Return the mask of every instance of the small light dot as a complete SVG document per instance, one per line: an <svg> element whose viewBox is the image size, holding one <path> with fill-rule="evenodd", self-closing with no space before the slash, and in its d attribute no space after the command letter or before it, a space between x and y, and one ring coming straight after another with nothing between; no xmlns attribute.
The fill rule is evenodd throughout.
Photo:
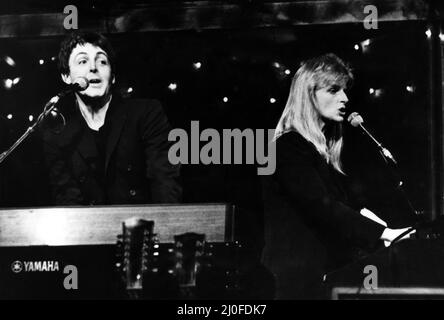
<svg viewBox="0 0 444 320"><path fill-rule="evenodd" d="M444 41L444 34L440 33L439 36L440 40L443 41Z"/></svg>
<svg viewBox="0 0 444 320"><path fill-rule="evenodd" d="M287 69L283 72L287 75L290 75L291 71L288 69Z"/></svg>
<svg viewBox="0 0 444 320"><path fill-rule="evenodd" d="M29 115L29 117L28 118L30 122L32 122L34 118L33 115Z"/></svg>
<svg viewBox="0 0 444 320"><path fill-rule="evenodd" d="M226 102L224 103L228 102L228 97L223 97L223 102Z"/></svg>
<svg viewBox="0 0 444 320"><path fill-rule="evenodd" d="M202 63L200 62L195 62L194 64L193 62L193 67L197 70L201 68L202 67Z"/></svg>
<svg viewBox="0 0 444 320"><path fill-rule="evenodd" d="M370 94L372 94L376 91L372 88L370 88L369 91Z"/></svg>
<svg viewBox="0 0 444 320"><path fill-rule="evenodd" d="M354 47L355 50L359 50L359 48L360 48L358 44L355 44Z"/></svg>
<svg viewBox="0 0 444 320"><path fill-rule="evenodd" d="M141 279L141 275L139 274L138 273L136 277L138 281L139 280Z"/></svg>
<svg viewBox="0 0 444 320"><path fill-rule="evenodd" d="M171 91L175 91L177 88L177 84L175 83L170 83L168 86L168 87Z"/></svg>
<svg viewBox="0 0 444 320"><path fill-rule="evenodd" d="M51 59L53 61L55 61L56 57L54 56L52 56Z"/></svg>
<svg viewBox="0 0 444 320"><path fill-rule="evenodd" d="M40 65L43 65L44 64L44 60L42 59L40 59L39 62Z"/></svg>
<svg viewBox="0 0 444 320"><path fill-rule="evenodd" d="M133 92L133 88L131 87L130 86L127 90L128 94L129 93Z"/></svg>
<svg viewBox="0 0 444 320"><path fill-rule="evenodd" d="M8 118L9 120L13 118L13 115L12 114L8 114L7 116L7 120Z"/></svg>
<svg viewBox="0 0 444 320"><path fill-rule="evenodd" d="M411 93L414 92L414 87L411 85L407 85L406 88L407 91Z"/></svg>
<svg viewBox="0 0 444 320"><path fill-rule="evenodd" d="M6 63L11 66L12 66L12 67L16 65L15 61L9 56L5 56L5 58L4 58Z"/></svg>
<svg viewBox="0 0 444 320"><path fill-rule="evenodd" d="M272 104L276 102L276 99L274 98L270 98L270 103L272 103Z"/></svg>
<svg viewBox="0 0 444 320"><path fill-rule="evenodd" d="M427 29L427 31L425 33L428 38L430 38L432 34L431 30L429 29Z"/></svg>
<svg viewBox="0 0 444 320"><path fill-rule="evenodd" d="M16 77L12 82L14 85L18 84L20 80L20 77Z"/></svg>
<svg viewBox="0 0 444 320"><path fill-rule="evenodd" d="M277 62L274 62L273 65L275 68L280 68L281 65Z"/></svg>
<svg viewBox="0 0 444 320"><path fill-rule="evenodd" d="M8 78L9 79L5 79L4 82L4 84L6 89L10 89L11 88L13 84L13 80Z"/></svg>

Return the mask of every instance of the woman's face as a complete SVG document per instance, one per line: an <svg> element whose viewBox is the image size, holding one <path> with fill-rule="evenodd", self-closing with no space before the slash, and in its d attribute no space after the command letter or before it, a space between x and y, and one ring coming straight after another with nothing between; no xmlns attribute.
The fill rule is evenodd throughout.
<svg viewBox="0 0 444 320"><path fill-rule="evenodd" d="M344 121L346 104L348 101L347 95L345 93L343 88L337 85L334 85L323 88L319 89L315 91L315 97L317 102L316 109L317 110L321 120L324 124L326 120L338 122Z"/></svg>

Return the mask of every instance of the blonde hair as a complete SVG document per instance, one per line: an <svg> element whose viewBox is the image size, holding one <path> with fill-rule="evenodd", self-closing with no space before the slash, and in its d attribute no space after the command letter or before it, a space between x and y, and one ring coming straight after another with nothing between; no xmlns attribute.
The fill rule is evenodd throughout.
<svg viewBox="0 0 444 320"><path fill-rule="evenodd" d="M339 58L335 55L330 53L303 62L293 78L288 99L285 108L277 125L275 132L274 141L285 133L291 131L296 131L315 146L317 150L325 159L329 163L338 171L344 174L342 170L340 158L343 143L342 134L342 124L338 122L327 122L323 129L319 120L320 116L316 108L317 102L315 96L316 90L336 85L342 88L347 88L353 79L351 69Z"/></svg>

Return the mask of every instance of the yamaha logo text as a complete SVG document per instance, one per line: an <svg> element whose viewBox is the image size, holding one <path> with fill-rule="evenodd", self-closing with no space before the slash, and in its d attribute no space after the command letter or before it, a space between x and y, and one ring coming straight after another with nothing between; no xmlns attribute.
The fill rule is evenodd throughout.
<svg viewBox="0 0 444 320"><path fill-rule="evenodd" d="M50 260L48 261L14 261L11 265L11 269L14 273L27 272L56 272L60 271L59 266L59 262Z"/></svg>

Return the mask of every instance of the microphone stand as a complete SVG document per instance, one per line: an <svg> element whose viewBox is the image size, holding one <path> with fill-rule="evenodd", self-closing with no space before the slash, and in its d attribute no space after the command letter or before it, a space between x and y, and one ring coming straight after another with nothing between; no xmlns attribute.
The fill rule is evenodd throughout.
<svg viewBox="0 0 444 320"><path fill-rule="evenodd" d="M377 146L381 155L388 166L391 170L392 175L396 182L396 190L398 190L405 201L409 209L413 213L415 217L418 216L418 211L414 208L405 191L403 187L403 182L398 172L397 162L389 150L382 145L379 141L375 139L371 133L360 123L359 126L373 141Z"/></svg>
<svg viewBox="0 0 444 320"><path fill-rule="evenodd" d="M384 147L383 146L380 142L376 140L370 132L361 124L359 124L360 128L371 138L380 150L380 152L383 158L386 162L387 163L389 162L388 159L395 165L397 165L397 162L389 150Z"/></svg>
<svg viewBox="0 0 444 320"><path fill-rule="evenodd" d="M0 154L0 164L3 163L6 158L34 131L36 127L38 127L47 116L50 113L55 109L55 106L58 102L60 98L71 92L71 90L67 90L50 99L46 104L42 113L38 117L32 126L27 129L23 135L19 138L17 140L9 149Z"/></svg>

